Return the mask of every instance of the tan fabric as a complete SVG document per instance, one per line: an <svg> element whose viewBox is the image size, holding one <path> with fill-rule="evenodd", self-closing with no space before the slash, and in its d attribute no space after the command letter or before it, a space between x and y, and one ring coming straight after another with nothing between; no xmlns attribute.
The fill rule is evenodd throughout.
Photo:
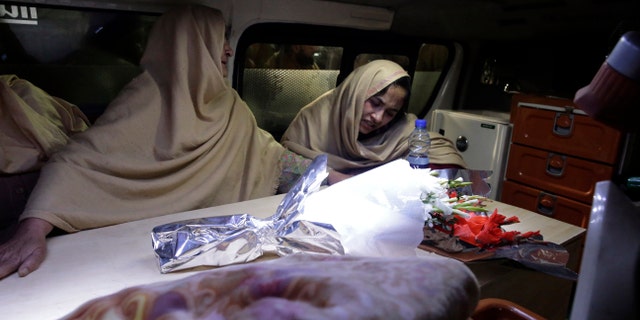
<svg viewBox="0 0 640 320"><path fill-rule="evenodd" d="M14 75L0 75L0 172L8 174L22 173L39 170L52 154L66 144L72 134L86 130L89 126L89 121L78 107L64 100L50 95L27 80L21 79Z"/></svg>
<svg viewBox="0 0 640 320"><path fill-rule="evenodd" d="M461 154L457 150L453 142L439 133L435 132L429 131L431 142L431 146L429 150L429 157L430 164L446 166L450 165L452 166L456 166L467 169L468 167Z"/></svg>
<svg viewBox="0 0 640 320"><path fill-rule="evenodd" d="M357 172L375 167L405 156L408 150L407 139L413 129L416 116L409 114L382 133L363 140L358 140L360 122L365 101L396 80L408 74L396 63L386 60L375 60L356 69L336 88L324 94L300 110L284 134L281 143L292 151L309 158L313 158L319 154L328 153L328 167L344 172ZM430 152L432 164L456 164L466 167L461 157L456 151L451 141L436 133L432 133L433 147Z"/></svg>
<svg viewBox="0 0 640 320"><path fill-rule="evenodd" d="M477 305L479 296L478 282L468 267L460 261L436 255L408 258L393 258L311 255L297 254L273 260L225 267L201 272L182 279L132 287L86 302L61 319L285 319L424 319L467 320Z"/></svg>
<svg viewBox="0 0 640 320"><path fill-rule="evenodd" d="M90 129L78 135L44 167L38 183L21 218L37 217L48 221L58 227L70 232L187 210L223 204L275 194L279 176L278 159L285 149L266 132L258 128L254 117L247 106L223 78L221 58L224 41L225 25L220 11L206 7L188 6L166 13L155 24L140 64L144 72L129 83Z"/></svg>

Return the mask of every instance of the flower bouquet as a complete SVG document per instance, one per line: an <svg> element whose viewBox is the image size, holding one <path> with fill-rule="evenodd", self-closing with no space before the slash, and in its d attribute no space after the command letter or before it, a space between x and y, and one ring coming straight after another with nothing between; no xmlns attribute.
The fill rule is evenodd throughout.
<svg viewBox="0 0 640 320"><path fill-rule="evenodd" d="M434 169L431 173L433 180L422 186L421 199L424 205L424 238L419 248L466 262L492 258L506 258L518 262L526 267L569 280L577 280L577 274L566 267L569 255L565 248L554 243L544 241L540 231L504 231L503 226L520 222L517 216L506 217L495 209L490 213L484 202L492 201L484 196L470 193L472 182L466 181L461 177L453 178L438 178L438 171Z"/></svg>
<svg viewBox="0 0 640 320"><path fill-rule="evenodd" d="M523 233L516 231L505 231L502 227L506 225L520 222L516 216L507 217L499 213L497 209L490 212L486 208L485 202L490 200L483 195L466 194L463 190L474 182L464 181L462 176L452 180L447 178L438 178L438 171L433 170L432 174L435 178L434 187L423 190L421 199L425 206L425 224L424 229L425 237L423 244L432 246L449 253L456 253L466 251L482 251L502 246L516 244L528 239L541 239L540 231L530 231Z"/></svg>

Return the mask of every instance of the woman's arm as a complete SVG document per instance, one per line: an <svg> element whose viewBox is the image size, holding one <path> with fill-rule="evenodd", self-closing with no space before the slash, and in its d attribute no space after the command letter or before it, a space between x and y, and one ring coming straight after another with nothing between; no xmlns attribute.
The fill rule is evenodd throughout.
<svg viewBox="0 0 640 320"><path fill-rule="evenodd" d="M306 158L287 149L283 154L280 159L281 174L279 180L278 193L285 193L289 191L303 174L312 162L312 159ZM327 178L323 183L324 186L326 184L331 185L353 176L354 175L345 174L328 167L329 174Z"/></svg>
<svg viewBox="0 0 640 320"><path fill-rule="evenodd" d="M278 193L285 193L289 191L303 174L312 162L312 160L304 157L286 149L279 160L280 164L281 172L279 180Z"/></svg>

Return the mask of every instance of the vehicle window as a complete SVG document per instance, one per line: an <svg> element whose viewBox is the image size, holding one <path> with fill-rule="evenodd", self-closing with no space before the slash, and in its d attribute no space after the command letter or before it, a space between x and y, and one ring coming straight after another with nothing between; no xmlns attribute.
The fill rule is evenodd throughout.
<svg viewBox="0 0 640 320"><path fill-rule="evenodd" d="M244 59L244 63L242 87L243 98L252 110L260 127L272 133L277 140L282 135L299 110L301 108L335 86L340 69L343 47L320 46L307 44L289 44L255 43L248 46Z"/></svg>
<svg viewBox="0 0 640 320"><path fill-rule="evenodd" d="M357 54L354 64L354 69L367 63L374 60L380 59L384 59L393 61L397 63L401 66L406 70L410 70L410 59L406 55L388 54L365 53Z"/></svg>
<svg viewBox="0 0 640 320"><path fill-rule="evenodd" d="M300 109L324 93L334 88L358 66L376 59L387 59L397 62L412 76L412 91L409 103L409 111L420 117L426 116L451 65L454 51L452 43L429 41L424 39L398 35L387 31L366 30L299 24L266 23L253 25L244 30L235 49L235 60L232 84L254 113L259 126L268 131L278 140Z"/></svg>
<svg viewBox="0 0 640 320"><path fill-rule="evenodd" d="M419 115L426 113L425 106L427 106L432 99L432 95L442 80L443 72L448 66L452 57L450 57L450 52L447 46L436 44L429 44L425 43L420 48L414 73L412 77L412 87L409 105L409 112Z"/></svg>
<svg viewBox="0 0 640 320"><path fill-rule="evenodd" d="M293 69L336 70L340 69L340 64L342 53L342 47L334 47L303 44L283 44L261 43L255 43L248 47L245 59L245 68Z"/></svg>
<svg viewBox="0 0 640 320"><path fill-rule="evenodd" d="M108 103L115 97L122 87L140 72L139 61L145 47L147 35L157 15L131 12L97 10L78 8L61 8L26 5L2 5L0 12L0 74L13 74L32 83L52 95L63 99L78 106L92 121L100 115Z"/></svg>

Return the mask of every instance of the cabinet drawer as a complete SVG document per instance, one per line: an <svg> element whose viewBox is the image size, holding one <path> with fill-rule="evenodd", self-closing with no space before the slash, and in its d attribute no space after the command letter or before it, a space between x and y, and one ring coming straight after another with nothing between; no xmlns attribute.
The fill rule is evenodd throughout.
<svg viewBox="0 0 640 320"><path fill-rule="evenodd" d="M580 159L557 153L527 147L512 143L509 155L506 178L529 185L563 196L586 203L591 203L596 182L610 180L614 170L612 166Z"/></svg>
<svg viewBox="0 0 640 320"><path fill-rule="evenodd" d="M615 164L617 160L619 147L622 139L622 132L592 119L574 106L571 100L565 99L515 95L512 99L512 121L514 125L512 137L513 142L587 159L593 160L610 164Z"/></svg>
<svg viewBox="0 0 640 320"><path fill-rule="evenodd" d="M588 221L590 214L591 206L560 196L549 193L511 181L504 181L501 199L502 202L545 215L561 221L585 228L588 226Z"/></svg>

